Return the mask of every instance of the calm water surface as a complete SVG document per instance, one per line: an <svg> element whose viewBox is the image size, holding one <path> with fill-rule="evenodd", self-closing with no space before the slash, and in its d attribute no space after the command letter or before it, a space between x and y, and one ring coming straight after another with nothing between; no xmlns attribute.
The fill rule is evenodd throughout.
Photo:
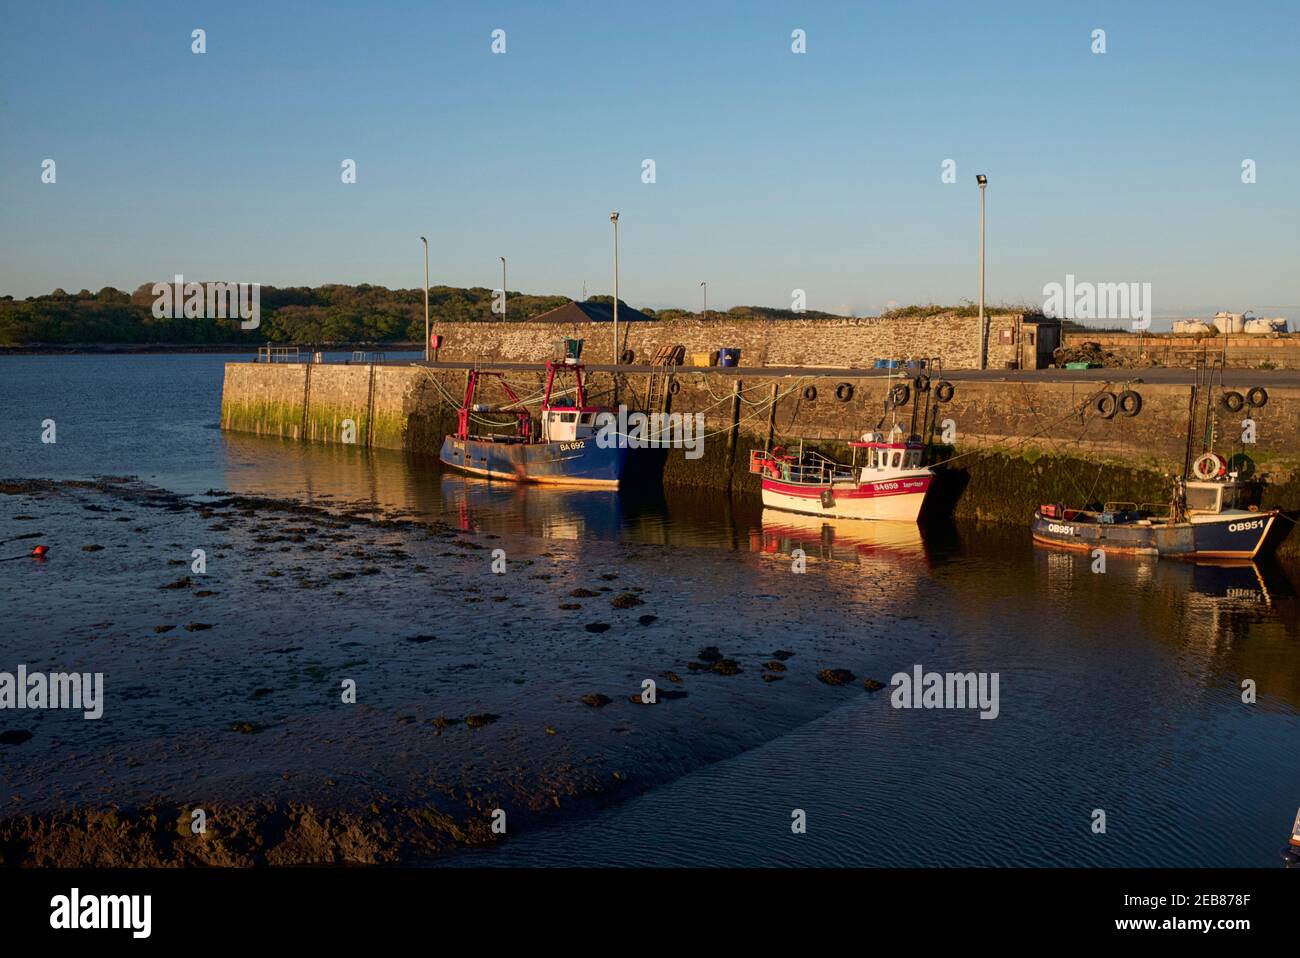
<svg viewBox="0 0 1300 958"><path fill-rule="evenodd" d="M461 854L451 864L1222 865L1275 866L1300 800L1300 613L1289 570L1275 566L1229 569L1113 558L1105 575L1092 575L1087 557L1035 549L1022 529L825 526L719 496L559 491L463 479L398 453L318 446L220 433L218 422L223 363L248 357L198 356L0 357L0 477L82 478L126 474L187 494L217 489L318 501L368 501L386 512L436 516L468 528L568 539L597 538L662 543L687 567L732 562L735 550L753 550L787 565L796 547L808 554L810 573L790 586L807 588L820 562L852 569L860 584L813 621L770 623L772 649L792 630L852 631L869 639L881 681L920 662L926 670L998 672L1001 715L991 722L969 712L893 710L886 692L856 697L804 727L597 815L514 839L497 849ZM808 834L792 835L789 816L796 807L807 812ZM56 420L58 443L39 441L45 419ZM1106 812L1106 834L1090 831L1094 808ZM1241 702L1242 681L1255 682L1258 702ZM14 524L0 511L0 539Z"/></svg>

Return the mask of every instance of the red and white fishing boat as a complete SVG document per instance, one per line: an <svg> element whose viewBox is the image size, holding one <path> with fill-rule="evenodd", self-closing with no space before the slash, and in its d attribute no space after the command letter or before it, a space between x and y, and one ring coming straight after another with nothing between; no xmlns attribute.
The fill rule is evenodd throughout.
<svg viewBox="0 0 1300 958"><path fill-rule="evenodd" d="M840 463L801 447L796 454L787 454L781 446L770 451L751 450L750 472L761 476L763 506L790 512L843 519L916 521L934 478L933 470L921 465L923 446L916 436L903 438L899 430L889 436L876 432L864 434L861 440L848 443L854 452L851 464Z"/></svg>

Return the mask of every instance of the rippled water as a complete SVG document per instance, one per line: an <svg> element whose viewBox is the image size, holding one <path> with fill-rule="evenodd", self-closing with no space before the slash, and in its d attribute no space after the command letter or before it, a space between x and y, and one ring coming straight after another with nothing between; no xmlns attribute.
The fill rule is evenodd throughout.
<svg viewBox="0 0 1300 958"><path fill-rule="evenodd" d="M456 864L1274 865L1300 801L1300 612L1289 570L1277 567L1228 569L1113 558L1105 575L1091 574L1088 557L1036 549L1024 530L834 525L764 511L753 502L675 493L566 492L460 478L398 453L318 446L224 434L217 428L223 356L204 356L0 357L0 477L66 478L125 473L185 493L213 488L326 502L368 500L386 512L436 515L468 528L562 539L616 539L663 544L686 571L734 562L734 550L757 552L787 565L795 548L841 571L817 621L771 621L763 637L775 650L791 632L861 635L882 681L919 663L927 670L998 672L1001 715L987 722L973 712L891 709L888 690L856 697L790 733L599 814L513 839L500 848L457 856ZM796 807L808 813L808 833L792 835L789 816ZM57 422L58 444L39 441L44 419ZM1090 831L1094 808L1107 812L1106 834ZM1242 703L1241 683L1257 684L1258 703ZM790 576L792 590L822 580Z"/></svg>

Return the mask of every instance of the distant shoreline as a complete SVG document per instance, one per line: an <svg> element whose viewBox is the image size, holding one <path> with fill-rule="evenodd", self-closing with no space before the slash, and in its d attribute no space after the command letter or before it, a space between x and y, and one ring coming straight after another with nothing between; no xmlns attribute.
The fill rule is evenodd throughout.
<svg viewBox="0 0 1300 958"><path fill-rule="evenodd" d="M0 345L0 355L107 355L220 354L225 353L254 354L265 344L228 343L224 344L104 343L74 344L36 344ZM297 345L304 354L316 351L331 352L344 352L363 349L372 352L401 352L422 350L423 346L420 342L396 342L392 343L350 343ZM296 344L270 344L274 346L291 348Z"/></svg>

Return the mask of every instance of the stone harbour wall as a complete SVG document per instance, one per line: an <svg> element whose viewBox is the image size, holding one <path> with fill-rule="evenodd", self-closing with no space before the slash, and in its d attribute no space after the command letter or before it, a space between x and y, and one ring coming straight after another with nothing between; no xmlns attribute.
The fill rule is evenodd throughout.
<svg viewBox="0 0 1300 958"><path fill-rule="evenodd" d="M942 356L946 369L975 368L978 344L978 318L946 314L933 317L786 320L702 321L681 320L619 324L620 353L631 349L634 364L649 364L660 347L683 345L688 357L730 346L741 350L741 367L780 367L873 368L875 360L919 356ZM610 364L614 357L613 331L611 323L572 324L512 322L444 324L432 330L445 338L437 359L448 362L541 362L549 356L555 341L569 338L584 339L583 360L590 364ZM999 368L1018 356L1014 336L1022 314L1002 314L989 317L988 366Z"/></svg>

